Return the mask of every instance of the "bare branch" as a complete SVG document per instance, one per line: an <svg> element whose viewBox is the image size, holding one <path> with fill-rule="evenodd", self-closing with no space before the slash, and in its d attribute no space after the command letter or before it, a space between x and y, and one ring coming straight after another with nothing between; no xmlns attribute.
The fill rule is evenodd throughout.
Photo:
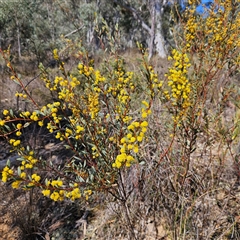
<svg viewBox="0 0 240 240"><path fill-rule="evenodd" d="M85 27L86 26L82 26L80 27L77 29L76 29L69 33L64 36L66 38L71 35L79 31Z"/></svg>

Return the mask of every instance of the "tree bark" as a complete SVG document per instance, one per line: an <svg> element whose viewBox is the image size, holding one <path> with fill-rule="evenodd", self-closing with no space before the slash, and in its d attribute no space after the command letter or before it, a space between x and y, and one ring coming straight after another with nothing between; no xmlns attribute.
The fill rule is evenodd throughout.
<svg viewBox="0 0 240 240"><path fill-rule="evenodd" d="M154 43L156 50L157 54L158 52L159 57L164 58L166 58L167 54L167 52L164 45L165 45L164 42L165 42L162 32L162 28L161 21L158 20L158 16L157 18L156 29Z"/></svg>
<svg viewBox="0 0 240 240"><path fill-rule="evenodd" d="M167 54L167 52L164 45L165 45L164 42L165 42L164 37L162 31L162 14L163 0L155 0L152 2L154 2L152 7L155 9L152 11L154 15L152 18L154 22L154 43L155 49L159 57L164 58L166 58Z"/></svg>
<svg viewBox="0 0 240 240"><path fill-rule="evenodd" d="M152 58L154 50L154 45L155 35L155 31L156 15L156 10L153 2L152 5L150 9L151 15L151 29L150 34L149 49L149 53L148 60L150 60Z"/></svg>

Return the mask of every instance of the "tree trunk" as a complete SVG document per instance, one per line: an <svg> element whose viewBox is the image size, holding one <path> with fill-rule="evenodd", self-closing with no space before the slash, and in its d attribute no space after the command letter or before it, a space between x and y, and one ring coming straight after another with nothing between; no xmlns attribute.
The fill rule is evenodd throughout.
<svg viewBox="0 0 240 240"><path fill-rule="evenodd" d="M154 46L157 53L159 57L164 58L166 58L167 54L167 52L164 45L164 39L162 31L162 7L163 1L161 0L155 0L153 5L152 7L154 8L151 13L155 15L151 17L154 21Z"/></svg>
<svg viewBox="0 0 240 240"><path fill-rule="evenodd" d="M156 49L156 53L157 52L159 57L164 58L166 58L167 54L167 52L164 45L164 38L162 34L162 31L161 22L158 21L157 23L155 36L154 43Z"/></svg>
<svg viewBox="0 0 240 240"><path fill-rule="evenodd" d="M148 60L150 60L152 58L154 50L154 46L155 34L155 30L156 16L156 12L155 5L154 2L150 8L151 16L151 25L150 34L149 49L149 53Z"/></svg>
<svg viewBox="0 0 240 240"><path fill-rule="evenodd" d="M159 57L164 58L167 56L167 52L164 46L164 39L162 31L162 8L164 4L167 4L167 1L161 0L153 0L149 1L149 5L148 5L150 13L151 26L149 27L142 17L140 16L138 11L136 9L125 2L124 1L122 2L118 0L112 0L121 7L128 11L132 14L134 18L141 22L142 28L146 30L148 32L149 36L148 46L149 48L149 55L148 60L149 58L149 61L153 54L154 50L156 51Z"/></svg>

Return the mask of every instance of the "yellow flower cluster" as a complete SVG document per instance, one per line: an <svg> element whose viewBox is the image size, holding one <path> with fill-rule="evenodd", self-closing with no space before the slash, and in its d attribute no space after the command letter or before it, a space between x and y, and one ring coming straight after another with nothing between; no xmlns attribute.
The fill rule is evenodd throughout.
<svg viewBox="0 0 240 240"><path fill-rule="evenodd" d="M38 121L39 120L38 113L35 111L33 111L30 117L30 119L34 121Z"/></svg>
<svg viewBox="0 0 240 240"><path fill-rule="evenodd" d="M71 74L70 76L70 82L71 90L72 90L78 86L80 85L80 81L75 77L74 78Z"/></svg>
<svg viewBox="0 0 240 240"><path fill-rule="evenodd" d="M47 76L43 75L42 74L42 79L45 83L45 85L50 91L54 91L58 93L58 98L69 102L73 101L75 96L74 90L80 85L80 80L76 77L70 74L70 76L66 76L64 77L60 76L56 76L54 80L52 81L47 78Z"/></svg>
<svg viewBox="0 0 240 240"><path fill-rule="evenodd" d="M17 180L15 181L11 184L13 189L15 189L19 188L20 184L21 184L22 180Z"/></svg>
<svg viewBox="0 0 240 240"><path fill-rule="evenodd" d="M58 190L60 191L55 191L51 193L50 198L54 201L63 201L64 199L64 190ZM44 193L42 194L46 196L45 193L46 195L46 192L42 192Z"/></svg>
<svg viewBox="0 0 240 240"><path fill-rule="evenodd" d="M55 60L59 60L58 51L58 49L54 49L53 52L53 56Z"/></svg>
<svg viewBox="0 0 240 240"><path fill-rule="evenodd" d="M73 190L67 193L66 192L66 197L72 200L73 202L76 198L77 199L81 198L81 194L79 188L74 188Z"/></svg>
<svg viewBox="0 0 240 240"><path fill-rule="evenodd" d="M95 74L95 80L94 85L98 86L99 83L107 81L106 80L106 78L102 76L99 70L96 70L94 74Z"/></svg>
<svg viewBox="0 0 240 240"><path fill-rule="evenodd" d="M31 114L29 111L25 111L24 113L24 111L20 113L20 116L26 118L28 118Z"/></svg>
<svg viewBox="0 0 240 240"><path fill-rule="evenodd" d="M81 138L81 135L84 130L84 127L83 127L79 125L77 125L76 128L75 134L76 132L75 139L77 140Z"/></svg>
<svg viewBox="0 0 240 240"><path fill-rule="evenodd" d="M204 51L204 55L207 61L212 62L216 61L216 58L219 58L218 62L220 65L219 60L225 58L235 48L240 46L240 12L235 9L232 4L232 0L227 0L225 1L218 1L212 8L208 8L207 13L207 17L197 17L195 13L195 9L196 1L191 3L193 7L189 8L186 12L187 22L184 28L184 37L186 41L186 46L188 50L191 46L194 51L198 51L200 52Z"/></svg>
<svg viewBox="0 0 240 240"><path fill-rule="evenodd" d="M124 105L125 103L129 96L130 98L128 91L126 90L132 90L134 89L134 85L132 81L133 76L133 72L125 72L123 68L122 70L122 66L119 66L117 71L116 69L114 72L114 78L117 79L117 83L115 91L120 92L120 93L118 96L118 98L120 102L123 101Z"/></svg>
<svg viewBox="0 0 240 240"><path fill-rule="evenodd" d="M193 12L193 10L189 10L190 12L190 14L188 14L193 16L189 17L185 26L185 33L184 31L185 35L185 37L187 44L186 42L186 47L188 48L193 45L192 44L192 43L196 37L197 28L198 26L196 18L197 17L193 15L194 10Z"/></svg>
<svg viewBox="0 0 240 240"><path fill-rule="evenodd" d="M48 189L44 189L43 191L42 189L42 194L47 197L49 197L51 193L52 192Z"/></svg>
<svg viewBox="0 0 240 240"><path fill-rule="evenodd" d="M93 158L97 158L99 156L99 152L96 146L93 146L92 149L92 154Z"/></svg>
<svg viewBox="0 0 240 240"><path fill-rule="evenodd" d="M101 89L101 84L105 82L106 78L100 74L102 73L98 70L93 70L95 69L91 66L87 66L81 63L78 66L79 73L87 78L87 83L90 84L85 93L85 98L83 95L82 99L86 107L83 112L91 117L92 120L96 119L100 109L99 100Z"/></svg>
<svg viewBox="0 0 240 240"><path fill-rule="evenodd" d="M47 128L50 133L54 133L52 132L57 128L55 124L53 122L49 122L48 124L47 122Z"/></svg>
<svg viewBox="0 0 240 240"><path fill-rule="evenodd" d="M3 182L7 182L8 178L12 176L13 174L13 170L11 169L7 166L2 170L2 180Z"/></svg>
<svg viewBox="0 0 240 240"><path fill-rule="evenodd" d="M3 110L2 115L3 113L4 118L2 120L0 117L0 127L3 126L1 127L5 126L6 122L11 119L9 110L5 110L7 109Z"/></svg>
<svg viewBox="0 0 240 240"><path fill-rule="evenodd" d="M0 126L4 126L5 124L5 120L0 119Z"/></svg>
<svg viewBox="0 0 240 240"><path fill-rule="evenodd" d="M126 123L130 122L132 118L128 115L126 109L128 109L131 101L131 95L135 88L135 84L133 77L133 72L127 71L127 73L124 69L122 60L119 60L115 62L117 66L116 66L110 79L105 92L106 95L109 96L113 97L113 101L115 104L115 119L118 120L122 121Z"/></svg>
<svg viewBox="0 0 240 240"><path fill-rule="evenodd" d="M148 102L144 100L143 102L142 100L143 108L141 110L142 115L141 113L141 115L143 119L147 118L151 113L151 110Z"/></svg>
<svg viewBox="0 0 240 240"><path fill-rule="evenodd" d="M21 156L23 157L23 159L21 163L20 169L22 170L27 169L32 169L34 165L38 162L38 158L37 160L34 156L34 152L32 151L31 150L28 154L28 155Z"/></svg>
<svg viewBox="0 0 240 240"><path fill-rule="evenodd" d="M82 197L81 196L80 190L77 183L74 183L71 189L72 189L71 191L69 190L60 189L65 186L63 186L63 182L60 180L54 180L52 181L48 180L46 184L47 189L43 189L42 192L43 195L50 198L55 201L63 201L65 197L72 200L73 201ZM52 192L50 189L49 188L55 189ZM88 195L92 195L90 194L92 193L88 192ZM85 195L86 196L87 192ZM90 190L86 190L88 191Z"/></svg>
<svg viewBox="0 0 240 240"><path fill-rule="evenodd" d="M120 154L116 157L115 161L112 165L112 167L116 168L120 168L125 165L126 167L130 167L136 161L133 155L137 154L139 150L139 144L142 142L146 132L147 131L148 123L145 119L144 121L133 121L127 128L128 130L126 136L122 137L120 141L121 146L120 149ZM149 108L149 103L145 102L147 101L141 101L144 106L142 109L142 118L146 118L151 112Z"/></svg>
<svg viewBox="0 0 240 240"><path fill-rule="evenodd" d="M58 102L54 102L51 104L47 104L47 106L43 106L41 109L41 114L47 116L51 117L51 121L48 123L47 124L47 128L51 134L54 130L58 129L57 128L58 123L59 124L62 119L62 117L57 114L58 112L58 108L60 107L61 103L57 101ZM44 124L43 120L40 119L38 122L39 127L40 126L43 126ZM55 138L60 138L60 135L59 137L55 136L57 137Z"/></svg>
<svg viewBox="0 0 240 240"><path fill-rule="evenodd" d="M20 174L20 178L24 179L22 180L26 179L27 176L25 172L21 172Z"/></svg>
<svg viewBox="0 0 240 240"><path fill-rule="evenodd" d="M16 179L13 183L12 181L12 187L15 188L19 188L20 184L27 178L27 174L22 170L34 168L33 167L35 163L36 164L38 160L33 157L34 153L33 151L29 151L29 155L22 156L23 160L22 159L21 165L17 172L18 176L17 177L14 175L14 171L7 166L3 169L2 174L2 181L6 183L9 178ZM31 175L31 182L29 182L27 186L30 187L35 186L35 184L39 182L41 179L41 177L35 173ZM14 141L13 144L17 142L15 141ZM17 126L20 127L20 124Z"/></svg>
<svg viewBox="0 0 240 240"><path fill-rule="evenodd" d="M170 97L173 106L177 106L182 109L187 109L190 105L190 98L191 86L187 78L188 69L190 66L189 59L186 53L182 53L174 49L172 52L173 57L169 57L169 60L173 59L174 61L173 67L169 68L169 73L167 74L166 75L168 79L168 85L171 89L170 93L166 92L167 97Z"/></svg>
<svg viewBox="0 0 240 240"><path fill-rule="evenodd" d="M74 93L70 91L71 90L66 87L62 87L61 89L62 90L58 92L58 98L62 100L64 100L70 102L74 99Z"/></svg>
<svg viewBox="0 0 240 240"><path fill-rule="evenodd" d="M86 199L87 200L88 200L90 195L92 195L92 190L88 189L89 190L84 190L84 195Z"/></svg>
<svg viewBox="0 0 240 240"><path fill-rule="evenodd" d="M81 63L79 64L78 65L79 73L85 75L86 77L90 77L90 75L94 73L94 68L91 66L87 66Z"/></svg>
<svg viewBox="0 0 240 240"><path fill-rule="evenodd" d="M16 97L20 97L26 99L27 98L27 94L20 93L16 92L15 95Z"/></svg>
<svg viewBox="0 0 240 240"><path fill-rule="evenodd" d="M39 182L41 179L42 178L38 175L34 173L34 175L33 173L31 177L34 182Z"/></svg>
<svg viewBox="0 0 240 240"><path fill-rule="evenodd" d="M63 185L63 184L62 180L51 180L53 181L49 181L48 184L49 185L53 186L54 187L62 187Z"/></svg>
<svg viewBox="0 0 240 240"><path fill-rule="evenodd" d="M148 66L149 75L149 79L150 85L149 87L151 91L152 97L155 95L155 90L156 92L156 93L160 90L163 84L163 81L161 81L158 79L158 75L155 72L152 66Z"/></svg>
<svg viewBox="0 0 240 240"><path fill-rule="evenodd" d="M21 143L21 141L19 140L14 139L10 139L9 142L12 146L16 147L20 145Z"/></svg>
<svg viewBox="0 0 240 240"><path fill-rule="evenodd" d="M118 70L116 70L115 69L114 76L117 80L117 84L115 89L110 87L111 92L112 94L116 92L117 94L118 92L118 101L124 105L125 105L131 100L131 96L130 96L132 89L133 91L135 87L133 81L133 72L125 72L124 69L123 70L121 66L119 66Z"/></svg>
<svg viewBox="0 0 240 240"><path fill-rule="evenodd" d="M49 197L54 201L63 201L65 197L73 201L77 199L81 198L81 196L80 189L76 187L77 188L73 188L73 190L68 192L64 190L54 190L52 193L50 189L46 189L42 190L42 194L47 197ZM87 199L90 194L88 195L86 195L86 199Z"/></svg>
<svg viewBox="0 0 240 240"><path fill-rule="evenodd" d="M4 111L3 109L3 115L6 116L9 114L9 111L5 109Z"/></svg>
<svg viewBox="0 0 240 240"><path fill-rule="evenodd" d="M234 12L232 8L232 3L230 0L226 0L219 5L218 11L211 10L210 17L207 18L204 29L202 29L208 37L207 42L208 46L214 46L211 48L209 48L209 53L210 57L215 58L219 56L220 53L222 58L226 55L233 49L240 46L240 12ZM231 17L232 19L235 18L234 21L228 19L232 14L236 15Z"/></svg>
<svg viewBox="0 0 240 240"><path fill-rule="evenodd" d="M22 134L20 130L22 129L22 124L20 123L19 122L16 126L17 131L16 132L16 136L21 136Z"/></svg>
<svg viewBox="0 0 240 240"><path fill-rule="evenodd" d="M99 106L99 93L95 92L91 92L88 94L87 105L87 111L89 114L91 118L91 119L95 119L96 118L98 114L100 109Z"/></svg>
<svg viewBox="0 0 240 240"><path fill-rule="evenodd" d="M52 200L57 201L63 201L64 199L65 191L62 189L58 189L64 186L62 180L46 180L46 189L44 189L42 190L42 194L47 197L50 197ZM57 189L51 193L51 190L49 188Z"/></svg>

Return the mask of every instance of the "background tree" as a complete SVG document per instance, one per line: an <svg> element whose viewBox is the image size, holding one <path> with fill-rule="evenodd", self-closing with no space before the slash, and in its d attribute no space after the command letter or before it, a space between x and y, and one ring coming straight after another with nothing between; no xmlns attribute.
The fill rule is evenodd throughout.
<svg viewBox="0 0 240 240"><path fill-rule="evenodd" d="M168 2L161 0L145 1L143 0L139 1L133 0L129 1L121 0L114 0L110 1L106 0L101 1L97 0L86 1L82 0L61 0L55 1L41 0L21 0L17 2L5 1L0 1L0 44L2 48L7 48L11 43L12 53L16 52L19 58L22 56L32 56L36 58L38 63L44 61L48 52L56 47L62 47L62 37L80 41L93 52L97 51L104 46L107 47L106 32L101 30L104 26L108 28L108 35L118 39L118 48L123 49L135 47L137 41L149 48L149 58L156 52L160 57L164 58L167 52L166 43L169 36L169 24L171 17Z"/></svg>

